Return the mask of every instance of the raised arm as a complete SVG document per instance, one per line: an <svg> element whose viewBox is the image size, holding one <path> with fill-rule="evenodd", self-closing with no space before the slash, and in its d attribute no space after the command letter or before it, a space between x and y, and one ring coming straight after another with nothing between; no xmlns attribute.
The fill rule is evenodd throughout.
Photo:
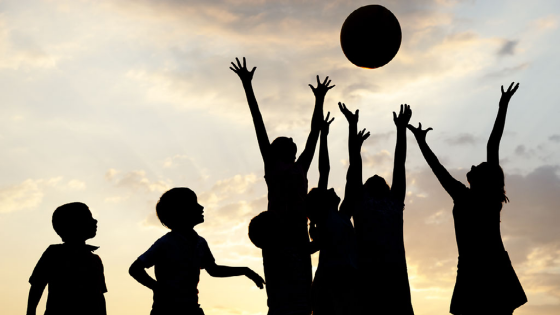
<svg viewBox="0 0 560 315"><path fill-rule="evenodd" d="M325 98L327 92L335 86L329 86L332 80L328 80L328 75L322 83L321 83L317 75L317 87L313 87L311 84L309 85L315 96L315 104L311 124L311 130L304 149L296 163L300 164L306 173L308 171L313 158L321 127L323 120L323 106Z"/></svg>
<svg viewBox="0 0 560 315"><path fill-rule="evenodd" d="M453 178L445 168L439 161L426 142L426 135L428 131L433 130L432 128L428 128L422 131L422 126L420 122L418 126L420 127L416 128L409 124L407 127L414 135L417 141L421 151L425 159L432 170L443 187L452 197L456 196L456 193L464 186L458 181Z"/></svg>
<svg viewBox="0 0 560 315"><path fill-rule="evenodd" d="M505 124L506 116L509 102L511 98L517 90L519 86L519 82L515 86L513 81L505 93L502 85L501 88L501 92L502 92L499 104L499 108L497 116L490 136L487 145L487 162L494 164L499 164L499 147Z"/></svg>
<svg viewBox="0 0 560 315"><path fill-rule="evenodd" d="M327 140L330 127L330 125L334 119L334 116L329 122L330 111L326 117L322 124L320 138L319 161L319 179L318 188L323 190L327 190L328 186L328 181L330 170L330 163L328 149L328 144Z"/></svg>
<svg viewBox="0 0 560 315"><path fill-rule="evenodd" d="M393 199L401 203L404 203L406 192L406 182L405 165L407 148L406 129L412 115L412 112L409 105L405 104L401 105L399 115L393 112L393 119L397 129L397 136L394 161L393 176L391 188L391 194Z"/></svg>
<svg viewBox="0 0 560 315"><path fill-rule="evenodd" d="M361 147L364 141L369 137L370 133L365 131L365 129L357 133L357 126L359 118L359 109L353 114L344 104L339 102L339 108L346 118L349 124L348 151L349 149L349 166L347 174L344 200L340 208L340 212L352 216L361 196L363 183L362 176L362 170Z"/></svg>
<svg viewBox="0 0 560 315"><path fill-rule="evenodd" d="M232 61L230 69L238 75L242 81L250 111L252 116L260 151L266 168L269 164L270 156L270 143L264 123L252 86L252 80L256 67L255 67L249 72L246 66L246 60L243 56L243 65L236 57L237 65Z"/></svg>

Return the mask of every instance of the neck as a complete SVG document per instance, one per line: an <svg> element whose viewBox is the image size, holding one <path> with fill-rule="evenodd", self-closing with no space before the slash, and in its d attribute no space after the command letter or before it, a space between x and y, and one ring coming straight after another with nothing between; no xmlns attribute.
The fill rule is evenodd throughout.
<svg viewBox="0 0 560 315"><path fill-rule="evenodd" d="M66 241L63 243L70 245L85 245L85 240L68 240L70 241Z"/></svg>

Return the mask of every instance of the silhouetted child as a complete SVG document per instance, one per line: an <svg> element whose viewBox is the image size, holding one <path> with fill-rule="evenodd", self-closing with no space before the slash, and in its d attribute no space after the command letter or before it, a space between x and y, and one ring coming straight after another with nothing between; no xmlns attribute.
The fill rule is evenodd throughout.
<svg viewBox="0 0 560 315"><path fill-rule="evenodd" d="M450 308L452 314L470 315L474 314L511 315L515 309L527 302L527 298L514 270L501 238L500 225L500 215L503 203L508 201L504 188L505 184L503 171L499 164L499 147L504 128L509 101L519 87L513 83L505 92L502 85L498 113L487 146L487 161L471 168L467 175L470 188L453 178L439 161L426 142L426 133L433 128L423 130L420 123L418 129L410 125L408 127L414 134L422 153L430 167L443 187L447 191L454 201L453 214L456 238L459 255L457 277Z"/></svg>
<svg viewBox="0 0 560 315"><path fill-rule="evenodd" d="M171 189L162 195L156 207L156 212L161 224L172 230L160 238L143 254L132 264L129 271L130 275L140 283L154 291L154 300L151 315L170 314L204 314L198 303L198 292L197 287L200 275L200 269L205 269L212 277L230 277L243 275L254 281L259 288L263 288L264 280L257 274L247 267L230 267L217 265L205 239L197 234L193 228L197 225L204 222L203 207L198 203L196 194L188 188L181 187ZM146 269L155 266L156 281L146 273Z"/></svg>
<svg viewBox="0 0 560 315"><path fill-rule="evenodd" d="M326 94L333 86L329 86L330 82L327 77L322 84L317 75L317 87L310 86L315 96L315 104L311 124L311 129L303 152L296 161L297 146L291 138L279 137L270 143L261 113L252 86L252 79L256 67L249 71L244 57L242 63L236 58L237 64L233 63L230 69L238 75L242 82L253 121L261 154L264 162L265 179L268 189L268 211L276 212L281 217L282 227L282 245L276 253L272 247L262 251L265 276L267 280L267 289L269 314L311 314L310 291L312 276L309 235L305 210L305 199L308 187L307 175L319 136L320 128L323 118L323 105ZM293 281L277 276L283 273L283 268L296 268L291 272L299 274L301 269L302 275ZM276 263L283 253L294 257L294 261L298 261L297 265L287 266Z"/></svg>
<svg viewBox="0 0 560 315"><path fill-rule="evenodd" d="M354 221L358 242L358 247L360 266L360 294L363 306L364 314L380 314L413 315L405 252L403 233L403 220L406 185L405 165L407 148L406 129L412 114L410 106L401 104L399 115L393 112L393 118L396 128L397 137L395 151L392 183L391 188L382 177L375 175L369 178L363 187L363 203L354 216Z"/></svg>
<svg viewBox="0 0 560 315"><path fill-rule="evenodd" d="M99 256L93 253L98 247L85 244L86 240L95 237L97 229L97 221L93 217L88 207L82 203L76 202L60 206L54 211L52 219L53 228L62 239L64 243L49 246L38 262L29 280L31 285L28 302L27 315L35 315L37 306L45 288L48 284L48 296L45 314L68 315L82 314L87 315L106 315L105 299L103 294L107 292L103 269L103 265Z"/></svg>
<svg viewBox="0 0 560 315"><path fill-rule="evenodd" d="M369 133L364 134L365 130L357 132L358 110L355 115L349 111L345 105L339 103L340 108L348 120L349 124L349 147L350 163L347 175L345 198L339 210L340 199L332 188L327 190L330 167L328 154L327 139L329 128L328 114L321 130L321 134L319 158L319 171L320 175L318 187L311 190L306 199L308 215L312 225L316 227L316 232L311 234L315 242L318 238L320 252L318 265L312 287L312 303L314 315L339 315L360 314L356 290L358 271L358 263L356 237L351 219L356 207L362 199L360 193L362 165L360 150L363 141L369 137Z"/></svg>

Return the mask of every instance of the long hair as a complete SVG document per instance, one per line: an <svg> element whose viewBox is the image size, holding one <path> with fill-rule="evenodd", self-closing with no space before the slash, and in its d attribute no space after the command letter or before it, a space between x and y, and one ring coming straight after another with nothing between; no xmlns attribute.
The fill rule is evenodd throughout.
<svg viewBox="0 0 560 315"><path fill-rule="evenodd" d="M492 201L503 203L509 202L509 198L506 196L505 185L505 176L503 170L500 165L486 162L482 162L472 171L466 174L472 189L484 195L484 196Z"/></svg>

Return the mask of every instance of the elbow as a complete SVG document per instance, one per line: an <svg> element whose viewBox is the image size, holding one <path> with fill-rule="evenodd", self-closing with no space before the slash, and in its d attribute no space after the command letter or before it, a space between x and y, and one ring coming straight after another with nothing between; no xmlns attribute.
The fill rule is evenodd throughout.
<svg viewBox="0 0 560 315"><path fill-rule="evenodd" d="M136 278L136 277L138 274L139 268L143 268L139 266L140 264L141 263L137 260L133 262L129 268L128 272L131 277Z"/></svg>

